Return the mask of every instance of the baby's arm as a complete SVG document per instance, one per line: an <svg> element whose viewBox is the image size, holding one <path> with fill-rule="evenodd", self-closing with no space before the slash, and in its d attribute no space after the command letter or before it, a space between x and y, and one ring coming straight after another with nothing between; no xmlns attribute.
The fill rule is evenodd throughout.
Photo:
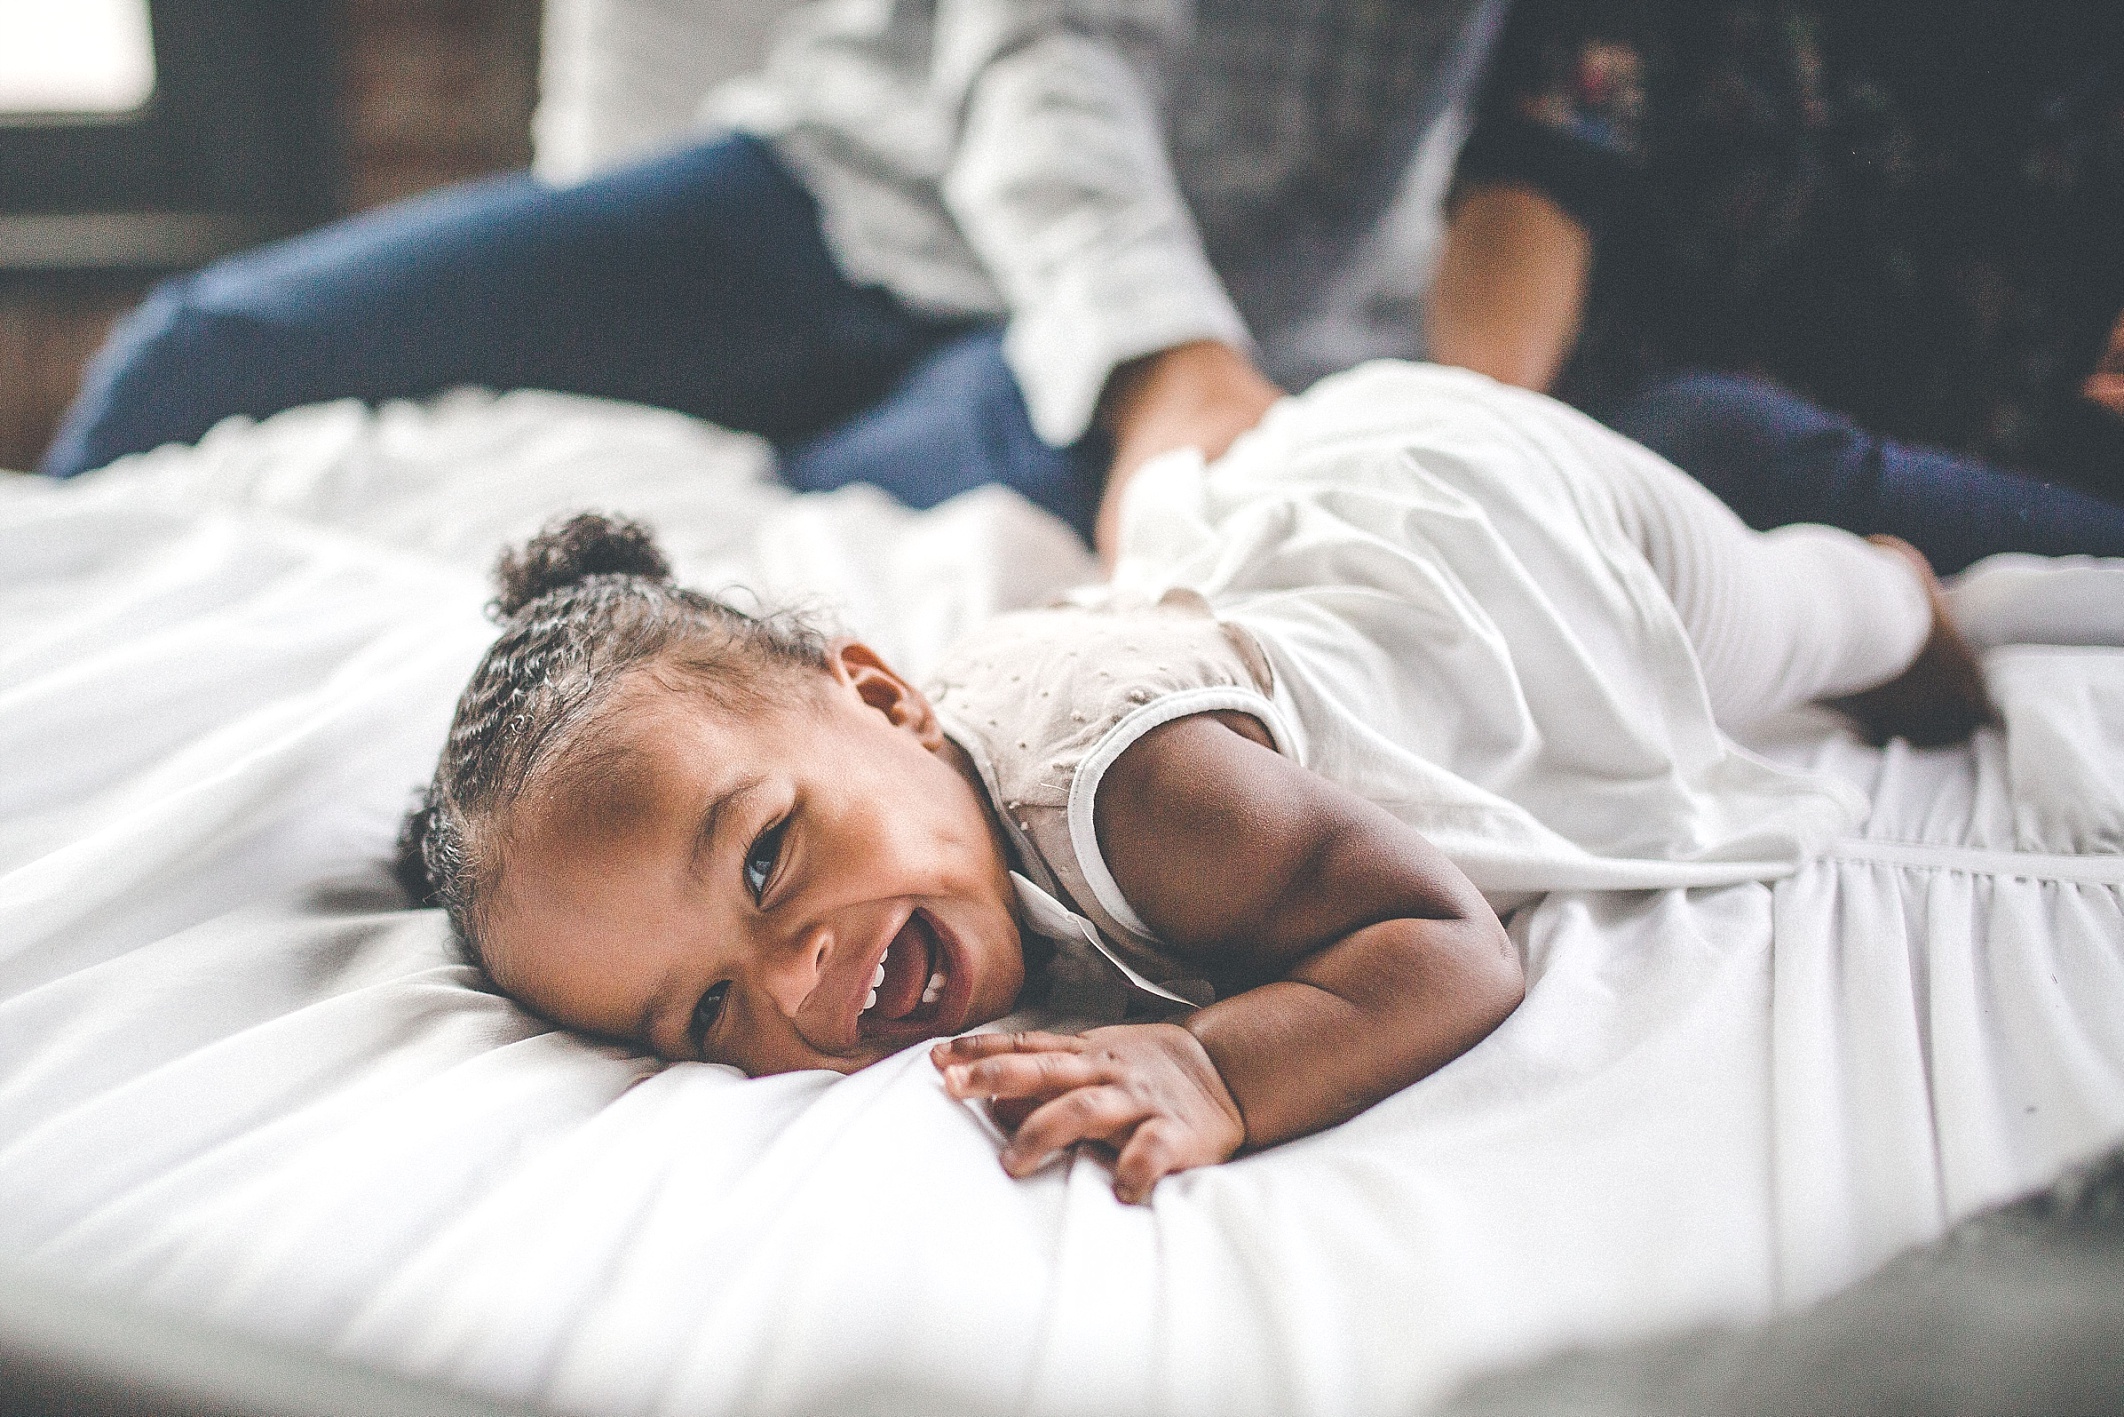
<svg viewBox="0 0 2124 1417"><path fill-rule="evenodd" d="M1255 719L1217 713L1183 718L1152 731L1120 757L1101 782L1095 817L1103 852L1128 900L1168 945L1230 976L1263 981L1172 1024L1123 1025L1072 1038L978 1035L939 1046L936 1057L955 1095L996 1097L1006 1118L1022 1118L1004 1164L1020 1175L1073 1141L1099 1139L1118 1149L1117 1192L1140 1199L1163 1174L1309 1133L1353 1115L1470 1049L1518 1005L1525 985L1515 949L1474 885L1419 834L1374 805L1274 752Z"/></svg>

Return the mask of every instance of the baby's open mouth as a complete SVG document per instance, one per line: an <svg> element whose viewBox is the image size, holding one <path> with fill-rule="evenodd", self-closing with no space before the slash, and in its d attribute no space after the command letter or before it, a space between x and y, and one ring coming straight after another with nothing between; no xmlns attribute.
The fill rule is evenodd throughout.
<svg viewBox="0 0 2124 1417"><path fill-rule="evenodd" d="M908 1026L929 1023L939 1012L949 981L949 960L935 926L924 910L912 912L888 945L873 974L859 1021L859 1030L865 1037L902 1033Z"/></svg>

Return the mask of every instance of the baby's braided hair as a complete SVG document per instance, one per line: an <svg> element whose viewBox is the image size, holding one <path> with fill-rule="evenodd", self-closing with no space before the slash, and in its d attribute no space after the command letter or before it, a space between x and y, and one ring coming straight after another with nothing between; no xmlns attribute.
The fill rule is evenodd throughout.
<svg viewBox="0 0 2124 1417"><path fill-rule="evenodd" d="M498 593L488 612L504 626L461 695L437 771L399 832L396 875L416 903L443 907L477 958L482 892L495 870L487 829L535 776L561 759L619 682L631 672L656 665L727 708L764 703L772 681L827 666L824 636L792 616L754 616L673 582L671 568L646 526L623 518L582 512L550 524L519 550L504 551L495 570Z"/></svg>

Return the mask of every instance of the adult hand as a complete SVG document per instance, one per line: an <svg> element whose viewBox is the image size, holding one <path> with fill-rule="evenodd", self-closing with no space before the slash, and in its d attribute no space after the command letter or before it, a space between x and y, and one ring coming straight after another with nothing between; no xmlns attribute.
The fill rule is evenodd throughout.
<svg viewBox="0 0 2124 1417"><path fill-rule="evenodd" d="M1093 538L1103 560L1111 567L1117 548L1119 505L1129 479L1150 459L1179 447L1196 447L1211 461L1224 453L1238 436L1256 425L1283 392L1260 373L1245 355L1220 342L1204 340L1176 346L1123 365L1110 379L1102 406L1102 418L1114 441L1115 451Z"/></svg>
<svg viewBox="0 0 2124 1417"><path fill-rule="evenodd" d="M1205 1049L1186 1029L1161 1023L1102 1027L1077 1036L1042 1033L975 1034L940 1042L931 1051L949 1094L960 1099L990 1099L997 1119L1013 1136L1000 1158L1007 1173L1020 1178L1041 1167L1055 1152L1083 1141L1100 1141L1116 1151L1114 1192L1125 1203L1143 1203L1161 1176L1229 1159L1245 1141L1245 1125L1238 1107Z"/></svg>
<svg viewBox="0 0 2124 1417"><path fill-rule="evenodd" d="M2081 392L2085 398L2120 418L2124 418L2124 314L2120 314L2112 329L2105 349L2094 372L2084 381Z"/></svg>

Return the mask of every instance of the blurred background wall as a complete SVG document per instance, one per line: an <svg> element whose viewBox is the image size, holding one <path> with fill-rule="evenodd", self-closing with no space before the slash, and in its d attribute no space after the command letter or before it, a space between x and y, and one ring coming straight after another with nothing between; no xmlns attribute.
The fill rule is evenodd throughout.
<svg viewBox="0 0 2124 1417"><path fill-rule="evenodd" d="M541 12L540 0L328 0L328 206L344 214L457 180L528 165L538 88ZM136 270L0 271L0 468L24 469L34 463L77 384L80 369L114 319L135 303L156 275Z"/></svg>

